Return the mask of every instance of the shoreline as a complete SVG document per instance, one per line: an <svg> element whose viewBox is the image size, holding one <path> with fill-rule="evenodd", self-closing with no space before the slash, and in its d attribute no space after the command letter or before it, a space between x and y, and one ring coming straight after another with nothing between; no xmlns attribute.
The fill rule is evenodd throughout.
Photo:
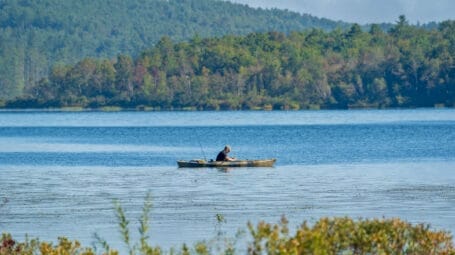
<svg viewBox="0 0 455 255"><path fill-rule="evenodd" d="M261 107L253 109L199 109L191 107L175 108L148 107L142 108L127 108L117 107L95 108L66 107L60 108L0 108L0 113L3 112L248 112L263 111L267 112L272 111L276 112L299 111L353 111L376 110L405 110L428 109L447 109L445 110L455 109L455 107L445 106L436 106L432 107L363 107L335 108L316 108L294 109L272 109Z"/></svg>

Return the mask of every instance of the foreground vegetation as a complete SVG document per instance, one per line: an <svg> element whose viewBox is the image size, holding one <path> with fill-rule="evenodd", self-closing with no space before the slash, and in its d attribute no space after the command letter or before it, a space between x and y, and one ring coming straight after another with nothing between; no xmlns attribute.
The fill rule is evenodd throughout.
<svg viewBox="0 0 455 255"><path fill-rule="evenodd" d="M233 110L240 109L286 109L376 107L414 107L455 106L455 21L443 21L436 30L426 30L410 25L402 15L396 25L386 32L374 24L368 32L364 32L358 24L345 31L338 29L328 32L317 29L287 34L277 32L255 33L244 36L227 36L219 38L203 39L196 36L189 42L175 43L168 37L164 37L150 50L145 51L136 58L126 55L120 55L114 60L86 58L75 65L57 65L52 69L48 78L29 88L25 96L6 102L5 108L52 108L69 107L98 108L107 107L169 109Z"/></svg>
<svg viewBox="0 0 455 255"><path fill-rule="evenodd" d="M249 225L251 241L245 241L248 254L393 254L455 254L455 250L451 236L446 232L430 230L426 225L412 225L398 219L366 220L353 220L349 218L322 218L311 226L306 222L291 236L285 219L279 224L269 224L261 221L257 226ZM41 254L45 255L70 254L92 255L97 253L93 247L82 247L78 241L73 241L61 237L56 244L35 239L17 242L9 234L3 234L0 243L0 255L23 254ZM139 245L129 248L129 254L209 254L234 254L239 253L233 243L224 243L220 245L215 245L210 242L201 242L191 247L184 245L179 249L173 249L166 253L159 247L150 245L141 238ZM105 250L98 254L120 254L117 250L105 245Z"/></svg>
<svg viewBox="0 0 455 255"><path fill-rule="evenodd" d="M242 245L247 247L247 253L252 255L267 254L455 254L455 250L452 237L448 232L431 230L428 225L419 224L413 225L398 219L392 219L354 220L346 217L342 218L322 218L312 225L305 221L293 234L289 229L287 220L283 217L278 225L260 222L255 226L248 223L249 237L240 240L218 236L211 241L200 242L191 247L184 244L180 249L173 249L168 252L163 251L160 247L150 245L148 240L149 220L150 209L152 205L149 196L145 202L139 228L140 239L133 245L130 239L129 223L121 206L117 202L116 209L122 238L130 255L139 254L148 254L152 255L165 254L198 254L202 255L213 254L232 254L241 253L236 249ZM34 239L17 242L9 234L3 234L0 240L0 255L32 254L55 255L78 254L82 255L103 254L115 255L120 253L99 237L95 236L103 250L98 252L96 247L82 247L78 241L71 241L66 238L59 238L59 242L55 244ZM219 223L225 222L222 215L216 214Z"/></svg>

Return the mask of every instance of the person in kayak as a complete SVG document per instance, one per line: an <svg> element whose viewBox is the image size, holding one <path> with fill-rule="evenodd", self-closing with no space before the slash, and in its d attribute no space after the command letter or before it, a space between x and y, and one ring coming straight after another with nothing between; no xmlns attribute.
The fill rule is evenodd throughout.
<svg viewBox="0 0 455 255"><path fill-rule="evenodd" d="M228 156L228 155L231 150L231 149L229 145L226 145L224 149L225 150L220 151L218 155L217 156L216 161L234 161L235 159L236 158L232 158Z"/></svg>

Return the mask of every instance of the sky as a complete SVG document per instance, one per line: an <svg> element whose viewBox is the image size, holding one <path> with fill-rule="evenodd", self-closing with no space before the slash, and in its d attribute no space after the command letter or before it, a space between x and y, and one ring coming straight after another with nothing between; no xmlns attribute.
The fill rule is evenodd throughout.
<svg viewBox="0 0 455 255"><path fill-rule="evenodd" d="M427 23L433 21L441 21L449 19L455 19L455 0L229 0L232 2L247 4L252 7L273 8L287 9L293 11L310 14L314 16L362 24L373 23L381 23L383 22L394 23L398 20L398 16L404 14L409 22L413 24L420 23Z"/></svg>

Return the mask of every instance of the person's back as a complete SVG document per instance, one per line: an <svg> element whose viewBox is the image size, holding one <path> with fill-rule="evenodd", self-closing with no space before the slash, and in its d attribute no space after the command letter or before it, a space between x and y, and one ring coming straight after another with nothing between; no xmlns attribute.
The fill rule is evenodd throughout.
<svg viewBox="0 0 455 255"><path fill-rule="evenodd" d="M228 153L231 151L230 146L226 145L224 149L225 150L220 151L218 155L217 156L216 161L232 161L236 159L234 158L232 158L228 157Z"/></svg>
<svg viewBox="0 0 455 255"><path fill-rule="evenodd" d="M217 156L216 161L225 161L227 156L227 155L223 149L222 152L221 150Z"/></svg>

